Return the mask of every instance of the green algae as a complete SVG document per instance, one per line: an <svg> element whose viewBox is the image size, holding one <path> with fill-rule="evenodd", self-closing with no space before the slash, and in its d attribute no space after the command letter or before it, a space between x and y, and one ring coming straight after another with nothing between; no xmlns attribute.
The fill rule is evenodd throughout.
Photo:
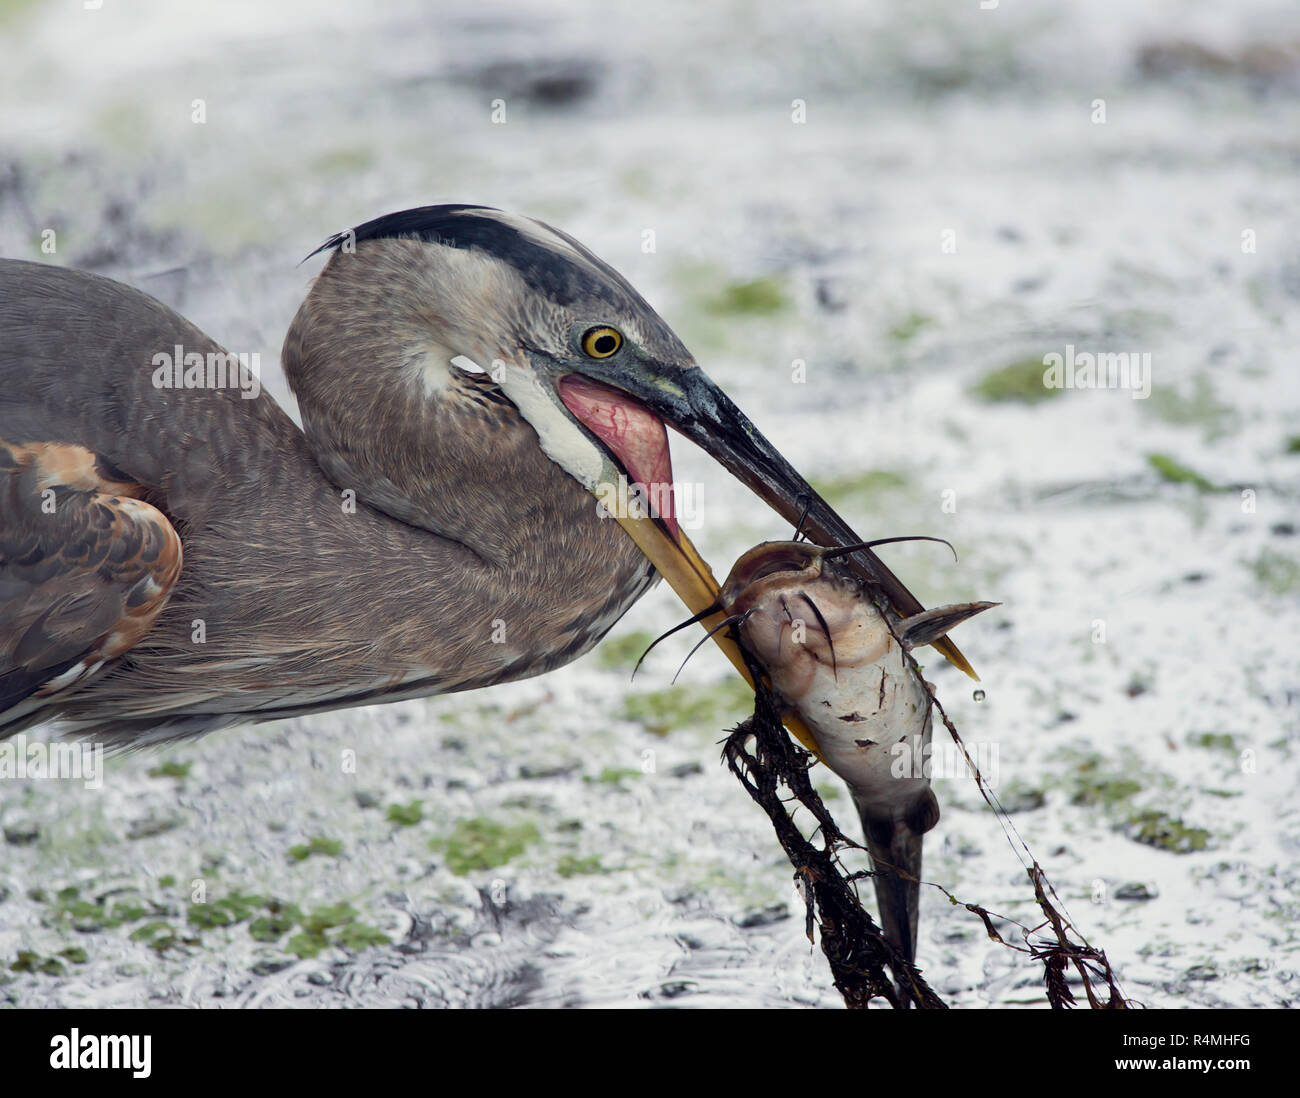
<svg viewBox="0 0 1300 1098"><path fill-rule="evenodd" d="M533 823L505 824L483 816L457 822L450 836L435 838L429 842L430 849L444 854L448 870L459 876L465 876L474 871L490 869L508 863L541 838L538 830Z"/></svg>
<svg viewBox="0 0 1300 1098"><path fill-rule="evenodd" d="M1041 356L1020 359L987 373L972 386L971 393L986 403L1013 403L1036 404L1062 395L1065 390L1058 387L1048 387L1044 382L1045 365Z"/></svg>
<svg viewBox="0 0 1300 1098"><path fill-rule="evenodd" d="M404 805L397 803L390 804L387 809L386 816L387 821L392 823L399 827L408 827L418 825L423 819L423 802L417 798Z"/></svg>
<svg viewBox="0 0 1300 1098"><path fill-rule="evenodd" d="M1182 854L1205 850L1209 844L1210 832L1202 828L1188 826L1180 819L1161 811L1151 810L1132 815L1126 826L1126 833L1136 842L1175 853Z"/></svg>
<svg viewBox="0 0 1300 1098"><path fill-rule="evenodd" d="M314 855L337 857L341 855L343 848L343 841L322 836L314 836L306 844L297 844L289 848L288 856L291 860L301 862Z"/></svg>
<svg viewBox="0 0 1300 1098"><path fill-rule="evenodd" d="M1153 469L1166 481L1177 484L1192 484L1201 492L1212 492L1217 490L1215 485L1202 475L1164 453L1151 452L1146 455L1147 464Z"/></svg>
<svg viewBox="0 0 1300 1098"><path fill-rule="evenodd" d="M655 639L654 635L647 631L640 630L605 639L596 650L595 657L599 666L608 670L632 670L641 656Z"/></svg>

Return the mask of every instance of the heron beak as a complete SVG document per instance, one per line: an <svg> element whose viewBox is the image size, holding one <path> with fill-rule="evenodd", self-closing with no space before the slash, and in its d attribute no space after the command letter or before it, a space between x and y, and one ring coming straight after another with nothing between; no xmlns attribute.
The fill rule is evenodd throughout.
<svg viewBox="0 0 1300 1098"><path fill-rule="evenodd" d="M705 450L794 527L799 526L812 541L826 547L855 544L864 540L837 514L706 374L696 366L673 373L671 380L630 373L617 379L619 384L667 424ZM925 609L906 587L868 547L845 557L852 569L889 603L900 617L909 617ZM931 642L952 664L978 680L972 667L954 643L944 635ZM684 564L695 570L704 563L682 534L680 546ZM671 583L670 574L650 552L646 553ZM709 603L696 606L684 599L694 613ZM709 572L714 593L718 587Z"/></svg>
<svg viewBox="0 0 1300 1098"><path fill-rule="evenodd" d="M628 393L578 374L561 376L556 392L567 409L595 436L616 460L629 483L617 488L607 483L594 485L593 491L606 511L621 525L694 616L709 608L719 608L701 620L708 630L720 625L724 616L719 607L720 586L706 562L675 520L670 454L664 421ZM712 637L750 686L754 683L740 650L728 633L719 629ZM797 716L792 714L785 724L804 745L820 756L815 739ZM649 499L619 495L634 488L640 493L649 489Z"/></svg>

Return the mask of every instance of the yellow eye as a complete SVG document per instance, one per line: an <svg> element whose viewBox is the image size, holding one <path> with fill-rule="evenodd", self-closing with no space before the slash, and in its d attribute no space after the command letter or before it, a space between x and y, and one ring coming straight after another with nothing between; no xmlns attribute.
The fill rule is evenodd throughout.
<svg viewBox="0 0 1300 1098"><path fill-rule="evenodd" d="M581 343L583 351L590 357L598 359L608 358L619 350L623 342L623 337L617 330L606 326L591 328L583 334Z"/></svg>

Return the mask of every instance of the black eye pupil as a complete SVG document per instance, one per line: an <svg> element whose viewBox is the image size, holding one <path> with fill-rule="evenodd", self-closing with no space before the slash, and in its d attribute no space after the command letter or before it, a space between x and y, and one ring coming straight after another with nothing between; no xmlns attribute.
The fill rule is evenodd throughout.
<svg viewBox="0 0 1300 1098"><path fill-rule="evenodd" d="M609 334L604 334L595 338L594 345L594 349L600 354L605 355L612 354L616 348L617 342L615 338Z"/></svg>

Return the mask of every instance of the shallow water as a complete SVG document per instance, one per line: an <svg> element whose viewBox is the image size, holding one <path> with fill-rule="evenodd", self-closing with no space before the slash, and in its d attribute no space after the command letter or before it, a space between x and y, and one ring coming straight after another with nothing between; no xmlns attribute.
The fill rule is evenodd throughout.
<svg viewBox="0 0 1300 1098"><path fill-rule="evenodd" d="M1299 601L1300 251L1294 181L1300 161L1300 24L1286 4L1069 3L1034 12L1017 5L771 6L671 3L611 17L599 3L391 4L382 10L313 3L3 7L9 73L0 119L0 237L5 255L39 259L42 230L56 230L55 260L128 280L177 307L234 351L260 352L265 382L279 392L278 343L319 261L294 265L334 230L390 210L437 201L476 201L529 213L565 228L623 271L796 466L819 481L864 536L927 532L953 540L960 562L927 545L891 548L888 560L927 604L976 597L1004 603L959 631L986 694L930 658L926 668L967 741L995 751L1000 792L1080 928L1113 962L1129 996L1153 1006L1287 1005L1297 996L1299 667L1294 622ZM644 598L597 653L550 676L489 691L232 730L168 752L109 761L103 789L31 780L0 783L0 960L10 972L0 994L16 1005L838 1005L767 822L719 762L719 738L746 710L722 657L703 649L670 688L688 641L661 646L629 686L637 633L658 633L682 614L664 588ZM1021 865L967 778L936 781L944 816L927 845L926 875L973 903L1037 923ZM936 893L923 902L920 963L953 1005L1043 1004L1038 973ZM1151 392L1070 390L1035 403L980 400L974 390L1001 368L1068 348L1151 355ZM752 542L789 533L696 452L677 446L678 479L703 484L704 525L691 534L720 572ZM848 798L824 780L832 812L848 817ZM1182 466L1217 490L1174 482Z"/></svg>

